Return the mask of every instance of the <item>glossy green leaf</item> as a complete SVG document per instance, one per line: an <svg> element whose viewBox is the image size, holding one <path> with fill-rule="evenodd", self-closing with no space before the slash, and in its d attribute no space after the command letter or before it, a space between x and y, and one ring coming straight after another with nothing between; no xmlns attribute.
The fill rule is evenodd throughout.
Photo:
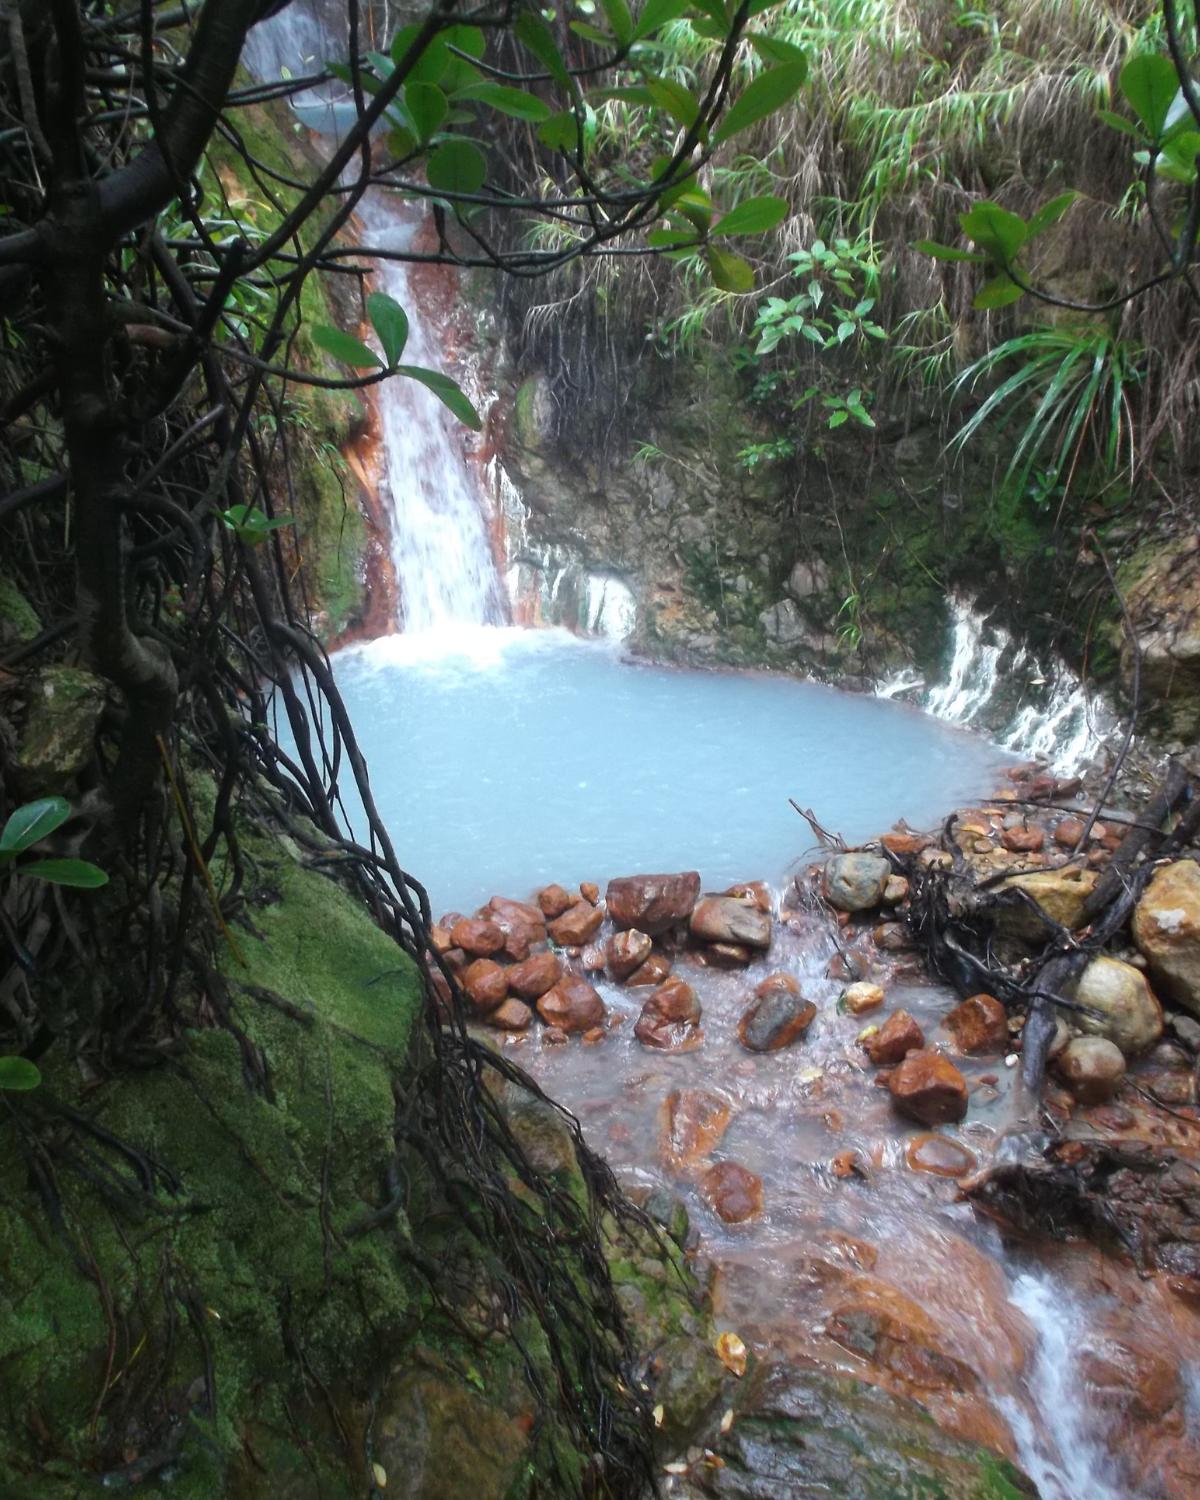
<svg viewBox="0 0 1200 1500"><path fill-rule="evenodd" d="M539 140L549 148L569 152L575 152L579 144L579 131L577 119L572 111L564 111L552 116L538 127L536 133Z"/></svg>
<svg viewBox="0 0 1200 1500"><path fill-rule="evenodd" d="M1067 190L1041 206L1029 219L1027 229L1027 240L1043 232L1061 219L1068 209L1084 195L1076 190Z"/></svg>
<svg viewBox="0 0 1200 1500"><path fill-rule="evenodd" d="M656 249L678 250L693 248L701 242L686 229L665 228L651 231L646 235L646 244Z"/></svg>
<svg viewBox="0 0 1200 1500"><path fill-rule="evenodd" d="M439 33L426 42L419 55L414 59L406 76L406 83L417 82L436 84L441 80L451 60L448 48L446 33ZM412 23L400 29L394 37L390 51L391 60L393 67L400 65L405 59L411 46L422 29L421 23Z"/></svg>
<svg viewBox="0 0 1200 1500"><path fill-rule="evenodd" d="M423 142L428 142L444 121L449 108L447 98L440 88L429 82L412 81L405 87L405 103L419 138Z"/></svg>
<svg viewBox="0 0 1200 1500"><path fill-rule="evenodd" d="M710 227L713 216L713 205L710 197L705 191L690 183L683 192L673 197L673 205L686 220L702 233Z"/></svg>
<svg viewBox="0 0 1200 1500"><path fill-rule="evenodd" d="M486 36L481 28L467 24L460 24L443 33L447 46L477 60L483 58L486 48Z"/></svg>
<svg viewBox="0 0 1200 1500"><path fill-rule="evenodd" d="M650 35L664 25L682 15L689 8L689 0L647 0L637 18L633 33L633 40L641 40Z"/></svg>
<svg viewBox="0 0 1200 1500"><path fill-rule="evenodd" d="M632 41L634 36L634 22L626 0L599 0L600 6L617 41L624 47Z"/></svg>
<svg viewBox="0 0 1200 1500"><path fill-rule="evenodd" d="M1141 138L1141 133L1135 124L1125 117L1108 110L1100 110L1096 113L1098 119L1112 128L1135 138Z"/></svg>
<svg viewBox="0 0 1200 1500"><path fill-rule="evenodd" d="M49 883L83 889L94 889L107 885L109 877L103 870L90 862L77 859L64 858L39 860L18 867L19 873L24 877L36 878Z"/></svg>
<svg viewBox="0 0 1200 1500"><path fill-rule="evenodd" d="M1200 153L1200 133L1194 130L1175 135L1165 142L1154 166L1158 172L1174 181L1187 185L1195 182L1197 174L1197 157Z"/></svg>
<svg viewBox="0 0 1200 1500"><path fill-rule="evenodd" d="M781 39L756 33L747 33L747 39L756 52L768 62L775 63L783 63L808 60L806 54L799 46Z"/></svg>
<svg viewBox="0 0 1200 1500"><path fill-rule="evenodd" d="M827 424L829 429L835 429L848 421L850 415L849 410L843 409L835 410L830 416Z"/></svg>
<svg viewBox="0 0 1200 1500"><path fill-rule="evenodd" d="M1013 259L1027 238L1029 228L1021 217L991 202L983 202L959 216L962 229L973 242L994 259L1005 262Z"/></svg>
<svg viewBox="0 0 1200 1500"><path fill-rule="evenodd" d="M14 1056L0 1056L0 1090L12 1092L26 1092L37 1088L42 1082L40 1071L35 1064L25 1058Z"/></svg>
<svg viewBox="0 0 1200 1500"><path fill-rule="evenodd" d="M255 545L265 540L269 533L293 524L294 518L289 516L272 518L252 504L242 503L219 512L221 518L227 528L248 544Z"/></svg>
<svg viewBox="0 0 1200 1500"><path fill-rule="evenodd" d="M421 367L400 365L395 372L418 381L435 394L465 425L478 432L482 426L482 421L471 403L455 382L443 373Z"/></svg>
<svg viewBox="0 0 1200 1500"><path fill-rule="evenodd" d="M482 151L473 143L463 139L456 139L445 142L436 148L429 158L426 169L428 181L435 190L452 194L477 194L484 185L487 175L487 161Z"/></svg>
<svg viewBox="0 0 1200 1500"><path fill-rule="evenodd" d="M15 809L0 832L0 854L10 855L22 852L46 837L64 823L70 817L70 805L63 797L54 796L27 803Z"/></svg>
<svg viewBox="0 0 1200 1500"><path fill-rule="evenodd" d="M380 341L389 367L394 366L402 356L409 335L409 320L402 306L386 293L374 292L367 297L366 306L372 325Z"/></svg>
<svg viewBox="0 0 1200 1500"><path fill-rule="evenodd" d="M686 128L690 128L696 121L700 108L699 103L685 86L672 79L656 77L651 77L646 80L645 86L655 104Z"/></svg>
<svg viewBox="0 0 1200 1500"><path fill-rule="evenodd" d="M942 244L929 240L922 240L914 243L914 250L941 260L986 263L987 257L978 252Z"/></svg>
<svg viewBox="0 0 1200 1500"><path fill-rule="evenodd" d="M383 367L383 362L371 349L358 339L340 329L327 325L317 325L312 328L311 335L315 344L341 362L354 368Z"/></svg>
<svg viewBox="0 0 1200 1500"><path fill-rule="evenodd" d="M419 144L414 133L404 125L390 131L386 138L387 145L389 150L397 161L407 160L417 151Z"/></svg>
<svg viewBox="0 0 1200 1500"><path fill-rule="evenodd" d="M789 210L788 202L780 197L767 195L748 199L737 205L719 219L714 232L720 235L741 235L762 233L775 227L787 217Z"/></svg>
<svg viewBox="0 0 1200 1500"><path fill-rule="evenodd" d="M1024 295L1023 289L1008 276L1002 274L988 281L973 300L972 305L976 310L989 310L1001 308L1014 302Z"/></svg>
<svg viewBox="0 0 1200 1500"><path fill-rule="evenodd" d="M1120 90L1141 121L1150 137L1156 141L1160 138L1179 89L1179 82L1175 67L1170 58L1160 54L1146 52L1133 57L1124 65L1119 76Z"/></svg>
<svg viewBox="0 0 1200 1500"><path fill-rule="evenodd" d="M714 285L721 290L733 293L748 293L755 287L753 266L739 256L716 246L708 246L705 253Z"/></svg>
<svg viewBox="0 0 1200 1500"><path fill-rule="evenodd" d="M523 90L488 81L484 81L469 86L456 94L455 99L481 103L509 116L535 123L546 121L552 114L550 107L537 97Z"/></svg>
<svg viewBox="0 0 1200 1500"><path fill-rule="evenodd" d="M807 60L796 60L767 69L750 83L725 114L714 134L714 140L719 143L749 128L778 110L795 96L806 80L808 68Z"/></svg>
<svg viewBox="0 0 1200 1500"><path fill-rule="evenodd" d="M570 76L549 26L537 11L529 9L522 11L513 28L514 35L542 64L550 75L565 89L571 90Z"/></svg>

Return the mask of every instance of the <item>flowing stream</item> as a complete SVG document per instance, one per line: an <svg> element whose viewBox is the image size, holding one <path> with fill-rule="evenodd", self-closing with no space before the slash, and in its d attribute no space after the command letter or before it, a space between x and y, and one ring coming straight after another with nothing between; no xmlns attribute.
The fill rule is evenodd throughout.
<svg viewBox="0 0 1200 1500"><path fill-rule="evenodd" d="M678 963L704 1004L704 1046L690 1053L647 1052L631 1035L641 996L594 977L618 1023L598 1045L547 1046L538 1029L505 1039L517 1058L580 1118L588 1136L630 1184L668 1186L684 1198L711 1267L718 1319L761 1351L820 1362L917 1399L947 1428L1011 1454L1049 1500L1182 1499L1200 1468L1195 1426L1200 1384L1193 1372L1167 1415L1144 1421L1136 1388L1125 1407L1088 1375L1119 1363L1143 1371L1200 1335L1200 1320L1176 1299L1095 1251L1012 1244L960 1200L952 1178L983 1157L1007 1120L1012 1072L1003 1059L964 1060L973 1096L968 1119L929 1138L898 1120L855 1044L862 1021L837 1011L836 949L855 938L803 906L778 910L774 947L743 974ZM511 627L482 470L465 460L459 429L425 390L397 378L382 387L380 422L402 633L339 652L334 667L372 772L373 788L402 860L429 888L435 907L469 911L496 893L526 900L537 887L656 870L698 868L708 889L757 878L781 890L813 841L789 798L853 843L903 818L918 827L991 790L1008 751L1044 751L1066 766L1088 753L1097 723L1080 685L1069 682L1046 711L1017 704L1000 747L972 734L1017 653L964 603L958 604L947 680L934 689L900 678L869 698L765 674L677 671L629 661L618 642L629 626L630 600L616 579L587 600L587 621L615 640ZM705 1200L697 1166L663 1152L663 1117L676 1093L715 1100L728 1120L713 1153L762 1176L764 1210L751 1224L724 1224ZM794 974L819 1013L803 1044L776 1054L750 1055L738 1046L735 1026L754 983L778 969ZM437 323L403 266L383 263L378 282L406 307L411 325L407 360L457 373ZM901 956L877 955L872 976L937 1039L951 999ZM326 42L295 5L255 31L260 77L299 67ZM422 226L378 199L364 215L375 243L403 246ZM893 699L921 693L928 712Z"/></svg>

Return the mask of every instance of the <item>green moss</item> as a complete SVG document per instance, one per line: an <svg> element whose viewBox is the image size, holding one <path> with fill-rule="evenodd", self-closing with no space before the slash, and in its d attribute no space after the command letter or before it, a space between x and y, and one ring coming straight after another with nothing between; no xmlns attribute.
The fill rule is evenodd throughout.
<svg viewBox="0 0 1200 1500"><path fill-rule="evenodd" d="M25 596L7 575L0 571L0 640L6 639L24 643L34 639L41 631L41 620Z"/></svg>

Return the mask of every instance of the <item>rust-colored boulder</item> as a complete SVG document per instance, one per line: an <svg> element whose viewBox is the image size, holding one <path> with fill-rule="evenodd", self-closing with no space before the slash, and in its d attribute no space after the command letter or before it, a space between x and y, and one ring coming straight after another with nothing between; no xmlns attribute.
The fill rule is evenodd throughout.
<svg viewBox="0 0 1200 1500"><path fill-rule="evenodd" d="M1001 835L1001 844L1007 851L1015 853L1031 853L1040 852L1045 844L1045 834L1042 828L1036 825L1006 828Z"/></svg>
<svg viewBox="0 0 1200 1500"><path fill-rule="evenodd" d="M898 1109L915 1119L929 1126L959 1121L966 1115L969 1101L966 1080L956 1066L942 1054L933 1050L921 1050L909 1053L891 1072L887 1086Z"/></svg>
<svg viewBox="0 0 1200 1500"><path fill-rule="evenodd" d="M486 1016L487 1024L498 1029L508 1031L524 1031L532 1024L533 1012L523 1001L513 998L508 998Z"/></svg>
<svg viewBox="0 0 1200 1500"><path fill-rule="evenodd" d="M666 1050L677 1050L695 1045L699 1040L698 1026L702 1007L691 986L677 976L672 976L654 990L647 999L635 1027L634 1036L644 1045Z"/></svg>
<svg viewBox="0 0 1200 1500"><path fill-rule="evenodd" d="M899 856L915 856L935 841L929 834L896 831L884 834L880 840L881 845L890 852Z"/></svg>
<svg viewBox="0 0 1200 1500"><path fill-rule="evenodd" d="M752 903L762 912L769 913L773 910L773 900L770 888L761 880L736 883L725 890L724 895Z"/></svg>
<svg viewBox="0 0 1200 1500"><path fill-rule="evenodd" d="M661 984L671 972L671 960L660 952L652 952L642 965L632 973L626 982L629 988L637 987L654 986Z"/></svg>
<svg viewBox="0 0 1200 1500"><path fill-rule="evenodd" d="M731 1107L724 1098L702 1089L686 1088L673 1090L664 1100L659 1116L661 1154L666 1166L676 1172L683 1172L708 1155L720 1140L731 1120Z"/></svg>
<svg viewBox="0 0 1200 1500"><path fill-rule="evenodd" d="M966 1053L997 1052L1007 1049L1009 1038L1006 1012L1002 1003L993 996L982 993L968 998L952 1009L945 1019L945 1024L959 1049Z"/></svg>
<svg viewBox="0 0 1200 1500"><path fill-rule="evenodd" d="M650 936L636 929L628 929L614 934L607 943L606 954L608 971L614 980L620 982L625 980L646 961L652 951L652 942Z"/></svg>
<svg viewBox="0 0 1200 1500"><path fill-rule="evenodd" d="M802 997L797 980L791 974L777 973L763 980L757 987L752 1001L738 1023L738 1037L742 1046L753 1052L768 1052L782 1049L804 1035L816 1016L816 1005Z"/></svg>
<svg viewBox="0 0 1200 1500"><path fill-rule="evenodd" d="M1076 847L1083 836L1086 826L1082 820L1074 817L1065 817L1055 827L1053 837L1056 844L1063 848L1072 849Z"/></svg>
<svg viewBox="0 0 1200 1500"><path fill-rule="evenodd" d="M690 871L677 874L642 875L617 878L609 881L606 899L609 914L617 928L635 928L653 937L688 919L699 895L700 879L698 872Z"/></svg>
<svg viewBox="0 0 1200 1500"><path fill-rule="evenodd" d="M761 1214L763 1201L763 1185L760 1177L737 1162L724 1161L713 1164L702 1175L700 1181L701 1193L715 1214L727 1223L739 1223L747 1221Z"/></svg>
<svg viewBox="0 0 1200 1500"><path fill-rule="evenodd" d="M444 955L454 944L449 929L436 924L430 930L430 945L435 952Z"/></svg>
<svg viewBox="0 0 1200 1500"><path fill-rule="evenodd" d="M505 969L501 965L490 959L482 958L476 960L468 966L461 976L461 983L474 1009L481 1013L495 1009L508 995L508 981Z"/></svg>
<svg viewBox="0 0 1200 1500"><path fill-rule="evenodd" d="M581 897L592 905L598 904L600 896L600 890L598 885L593 882L581 882L579 888Z"/></svg>
<svg viewBox="0 0 1200 1500"><path fill-rule="evenodd" d="M570 893L560 885L552 884L540 890L537 894L537 904L546 919L552 919L560 916L578 901L578 895Z"/></svg>
<svg viewBox="0 0 1200 1500"><path fill-rule="evenodd" d="M451 930L451 944L474 956L487 957L499 952L504 946L504 933L496 923L484 918L464 918L458 920Z"/></svg>
<svg viewBox="0 0 1200 1500"><path fill-rule="evenodd" d="M584 947L580 955L580 962L584 972L589 974L602 972L606 966L606 953L603 945L596 943L590 943Z"/></svg>
<svg viewBox="0 0 1200 1500"><path fill-rule="evenodd" d="M738 945L757 950L765 950L770 947L772 931L771 913L762 911L755 902L737 897L706 895L697 904L691 914L689 925L692 935L708 943Z"/></svg>
<svg viewBox="0 0 1200 1500"><path fill-rule="evenodd" d="M564 1032L583 1032L602 1024L607 1013L600 995L588 981L579 976L567 974L537 1000L537 1011L545 1023Z"/></svg>
<svg viewBox="0 0 1200 1500"><path fill-rule="evenodd" d="M524 999L537 999L555 985L562 975L562 967L559 958L549 950L531 956L522 962L510 966L506 971L509 990Z"/></svg>
<svg viewBox="0 0 1200 1500"><path fill-rule="evenodd" d="M555 942L562 946L582 946L592 938L602 925L604 916L603 910L581 900L548 924L548 932Z"/></svg>
<svg viewBox="0 0 1200 1500"><path fill-rule="evenodd" d="M864 1045L871 1062L877 1066L890 1066L901 1062L908 1053L924 1047L924 1035L919 1025L910 1013L903 1009L895 1012L876 1030L866 1037Z"/></svg>
<svg viewBox="0 0 1200 1500"><path fill-rule="evenodd" d="M505 921L518 923L544 933L546 922L545 916L538 906L528 902L523 902L501 896L493 896L488 904L487 911L492 914L492 919L503 928Z"/></svg>

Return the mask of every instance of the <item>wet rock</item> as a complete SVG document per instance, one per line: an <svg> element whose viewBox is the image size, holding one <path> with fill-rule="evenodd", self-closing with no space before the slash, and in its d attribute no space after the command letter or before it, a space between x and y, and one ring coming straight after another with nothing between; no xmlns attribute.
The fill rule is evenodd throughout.
<svg viewBox="0 0 1200 1500"><path fill-rule="evenodd" d="M609 880L606 898L609 915L617 928L635 928L653 937L688 919L700 893L700 876L696 871L675 874L638 875Z"/></svg>
<svg viewBox="0 0 1200 1500"><path fill-rule="evenodd" d="M1168 1356L1118 1338L1089 1333L1079 1359L1080 1373L1091 1389L1089 1393L1104 1409L1141 1422L1158 1422L1179 1402L1182 1395L1179 1364Z"/></svg>
<svg viewBox="0 0 1200 1500"><path fill-rule="evenodd" d="M742 1016L738 1026L738 1036L742 1046L753 1052L768 1052L782 1049L803 1036L816 1016L816 1006L801 995L797 980L791 974L777 973L763 980L756 988L753 1000Z"/></svg>
<svg viewBox="0 0 1200 1500"><path fill-rule="evenodd" d="M596 974L603 972L606 966L606 952L603 946L595 942L584 947L580 955L580 963L585 973Z"/></svg>
<svg viewBox="0 0 1200 1500"><path fill-rule="evenodd" d="M685 1443L694 1437L707 1412L714 1406L720 1393L725 1372L710 1343L694 1335L681 1334L670 1338L656 1351L650 1367L654 1401L663 1409L663 1435L669 1443Z"/></svg>
<svg viewBox="0 0 1200 1500"><path fill-rule="evenodd" d="M884 1003L885 991L878 985L864 981L859 981L849 985L843 992L840 1001L840 1006L851 1015L859 1015L871 1012L879 1008Z"/></svg>
<svg viewBox="0 0 1200 1500"><path fill-rule="evenodd" d="M728 1128L732 1112L728 1100L702 1089L686 1088L672 1091L665 1099L659 1113L660 1151L665 1164L673 1171L683 1173L710 1154Z"/></svg>
<svg viewBox="0 0 1200 1500"><path fill-rule="evenodd" d="M764 950L770 948L772 929L772 917L754 904L735 897L709 895L702 898L692 911L689 925L692 935L708 943L741 945L751 949Z"/></svg>
<svg viewBox="0 0 1200 1500"><path fill-rule="evenodd" d="M505 999L495 1010L489 1013L486 1018L488 1024L498 1029L508 1031L522 1031L528 1029L533 1019L533 1012L523 1001L513 998Z"/></svg>
<svg viewBox="0 0 1200 1500"><path fill-rule="evenodd" d="M763 881L749 881L734 884L725 891L723 895L752 903L762 912L770 914L773 910L773 900L770 888Z"/></svg>
<svg viewBox="0 0 1200 1500"><path fill-rule="evenodd" d="M919 1025L910 1013L902 1009L892 1014L878 1030L872 1032L864 1041L864 1046L872 1063L877 1066L890 1066L901 1062L908 1053L924 1047L924 1036Z"/></svg>
<svg viewBox="0 0 1200 1500"><path fill-rule="evenodd" d="M1100 1103L1112 1097L1122 1083L1126 1070L1125 1058L1119 1048L1107 1038L1098 1036L1085 1036L1072 1039L1054 1061L1054 1066L1073 1094L1082 1104Z"/></svg>
<svg viewBox="0 0 1200 1500"><path fill-rule="evenodd" d="M532 955L522 962L510 966L506 971L508 986L511 991L524 999L537 999L555 985L563 974L560 959L552 952L546 951Z"/></svg>
<svg viewBox="0 0 1200 1500"><path fill-rule="evenodd" d="M913 1138L906 1147L905 1155L908 1166L913 1170L953 1178L965 1176L977 1166L977 1158L968 1148L938 1133L927 1133Z"/></svg>
<svg viewBox="0 0 1200 1500"><path fill-rule="evenodd" d="M891 1072L887 1085L897 1107L904 1113L927 1125L957 1122L966 1116L969 1100L967 1084L962 1074L947 1057L933 1050L910 1052Z"/></svg>
<svg viewBox="0 0 1200 1500"><path fill-rule="evenodd" d="M542 1033L543 1041L549 1045L565 1045L569 1040L567 1033L558 1026L547 1026Z"/></svg>
<svg viewBox="0 0 1200 1500"><path fill-rule="evenodd" d="M834 1340L869 1363L902 1379L907 1385L922 1392L947 1391L972 1392L979 1388L979 1377L974 1370L951 1350L946 1333L918 1303L882 1281L865 1281L835 1307L827 1323L827 1331Z"/></svg>
<svg viewBox="0 0 1200 1500"><path fill-rule="evenodd" d="M501 965L490 959L482 958L476 960L467 967L461 977L461 983L474 1009L481 1013L495 1009L508 995L508 981L505 969Z"/></svg>
<svg viewBox="0 0 1200 1500"><path fill-rule="evenodd" d="M830 586L828 565L822 558L814 557L798 559L792 567L785 586L788 594L796 601L803 602L817 595L827 592Z"/></svg>
<svg viewBox="0 0 1200 1500"><path fill-rule="evenodd" d="M1045 832L1037 825L1022 826L1007 828L1001 834L1001 846L1013 853L1033 853L1042 851L1045 844Z"/></svg>
<svg viewBox="0 0 1200 1500"><path fill-rule="evenodd" d="M505 939L504 933L495 922L481 918L462 918L454 924L450 934L452 945L474 956L487 957L497 953L504 947Z"/></svg>
<svg viewBox="0 0 1200 1500"><path fill-rule="evenodd" d="M460 974L469 965L470 957L461 948L451 947L443 954L444 961L453 972Z"/></svg>
<svg viewBox="0 0 1200 1500"><path fill-rule="evenodd" d="M826 967L826 977L836 980L847 980L856 982L865 980L870 968L868 961L864 955L854 950L843 950L833 955Z"/></svg>
<svg viewBox="0 0 1200 1500"><path fill-rule="evenodd" d="M742 945L726 943L713 943L704 947L698 955L706 966L728 971L746 968L752 961L755 955L751 949Z"/></svg>
<svg viewBox="0 0 1200 1500"><path fill-rule="evenodd" d="M386 1382L376 1407L373 1428L373 1457L406 1500L477 1500L511 1493L518 1484L526 1464L528 1437L510 1415L458 1378L406 1366Z"/></svg>
<svg viewBox="0 0 1200 1500"><path fill-rule="evenodd" d="M635 1038L644 1045L666 1050L676 1050L694 1045L699 1040L698 1025L701 1015L701 1005L692 987L677 976L672 976L654 990L646 1000L634 1030Z"/></svg>
<svg viewBox="0 0 1200 1500"><path fill-rule="evenodd" d="M929 834L896 831L884 834L880 840L882 847L899 856L916 856L935 842Z"/></svg>
<svg viewBox="0 0 1200 1500"><path fill-rule="evenodd" d="M531 903L519 901L501 896L493 896L488 903L487 910L492 914L492 918L503 929L506 922L517 924L530 928L544 938L546 924L545 917L540 908Z"/></svg>
<svg viewBox="0 0 1200 1500"><path fill-rule="evenodd" d="M1001 889L1020 889L1055 922L1073 931L1084 923L1084 904L1094 889L1099 877L1095 871L1070 867L1049 871L1039 871L1011 877L1003 882ZM1005 911L999 916L997 925L1005 932L1031 942L1043 942L1051 931L1023 902Z"/></svg>
<svg viewBox="0 0 1200 1500"><path fill-rule="evenodd" d="M22 794L30 798L69 794L74 790L76 779L94 758L97 733L106 702L106 688L103 680L82 668L71 666L50 666L39 671L28 691L28 706L14 765L15 781Z"/></svg>
<svg viewBox="0 0 1200 1500"><path fill-rule="evenodd" d="M854 912L872 909L880 904L885 884L892 872L892 866L883 857L867 853L847 853L833 857L825 867L823 884L826 898L832 906L841 911Z"/></svg>
<svg viewBox="0 0 1200 1500"><path fill-rule="evenodd" d="M581 897L593 905L598 905L600 897L600 889L597 883L591 882L581 882L579 888Z"/></svg>
<svg viewBox="0 0 1200 1500"><path fill-rule="evenodd" d="M1086 825L1082 820L1072 817L1067 817L1058 822L1054 830L1053 838L1056 844L1065 849L1072 850L1078 845L1083 836Z"/></svg>
<svg viewBox="0 0 1200 1500"><path fill-rule="evenodd" d="M626 982L628 987L635 988L660 985L671 972L671 960L662 952L652 952L643 964L632 973Z"/></svg>
<svg viewBox="0 0 1200 1500"><path fill-rule="evenodd" d="M1171 1030L1181 1043L1193 1054L1200 1053L1200 1022L1188 1015L1176 1013L1170 1017Z"/></svg>
<svg viewBox="0 0 1200 1500"><path fill-rule="evenodd" d="M712 1165L701 1175L700 1188L703 1197L715 1214L726 1223L742 1223L758 1216L762 1212L763 1196L763 1185L760 1177L737 1162L724 1161Z"/></svg>
<svg viewBox="0 0 1200 1500"><path fill-rule="evenodd" d="M1138 947L1148 961L1151 974L1163 994L1193 1015L1200 1016L1200 865L1190 859L1174 862L1157 870L1136 907L1133 920L1133 934Z"/></svg>
<svg viewBox="0 0 1200 1500"><path fill-rule="evenodd" d="M959 1049L966 1053L997 1052L1006 1050L1009 1040L1006 1009L999 1000L989 994L978 994L965 1000L951 1010L944 1022Z"/></svg>
<svg viewBox="0 0 1200 1500"><path fill-rule="evenodd" d="M650 936L636 929L629 929L614 934L608 941L606 948L606 958L608 971L614 980L625 981L651 954L652 944Z"/></svg>
<svg viewBox="0 0 1200 1500"><path fill-rule="evenodd" d="M545 1023L567 1033L586 1031L603 1023L607 1013L600 995L588 981L579 976L567 974L537 1000L537 1011Z"/></svg>
<svg viewBox="0 0 1200 1500"><path fill-rule="evenodd" d="M582 900L548 923L548 930L552 939L561 946L582 946L592 938L602 925L604 917L603 909Z"/></svg>
<svg viewBox="0 0 1200 1500"><path fill-rule="evenodd" d="M876 946L885 952L902 952L910 950L914 945L906 923L896 921L878 924L872 931L872 938Z"/></svg>
<svg viewBox="0 0 1200 1500"><path fill-rule="evenodd" d="M1071 1020L1078 1029L1089 1034L1106 1037L1117 1045L1126 1056L1133 1057L1145 1052L1160 1039L1163 1029L1162 1007L1148 985L1145 975L1131 965L1103 956L1091 960L1074 986L1074 998L1101 1014L1103 1020L1081 1013L1072 1013Z"/></svg>
<svg viewBox="0 0 1200 1500"><path fill-rule="evenodd" d="M908 897L910 889L910 884L907 878L899 875L890 875L884 884L882 895L882 904L889 906L898 905Z"/></svg>
<svg viewBox="0 0 1200 1500"><path fill-rule="evenodd" d="M440 925L434 925L430 930L430 947L437 953L445 955L454 945L448 929Z"/></svg>
<svg viewBox="0 0 1200 1500"><path fill-rule="evenodd" d="M537 895L538 906L546 918L551 919L561 916L578 902L579 897L569 892L560 885L553 884L540 890Z"/></svg>

